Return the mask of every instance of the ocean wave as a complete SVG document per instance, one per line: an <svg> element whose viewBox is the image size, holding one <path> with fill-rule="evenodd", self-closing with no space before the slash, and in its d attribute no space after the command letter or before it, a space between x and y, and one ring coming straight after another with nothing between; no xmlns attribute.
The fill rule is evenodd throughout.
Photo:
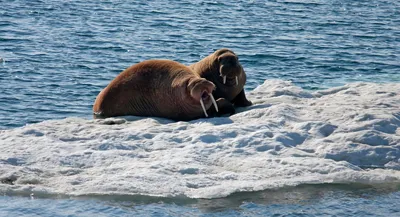
<svg viewBox="0 0 400 217"><path fill-rule="evenodd" d="M9 193L61 194L74 196L85 195L139 195L169 197L210 198L225 197L236 192L256 191L305 184L338 183L358 183L367 184L400 183L400 92L400 83L352 83L339 87L313 92L307 91L287 81L277 80L268 80L247 95L254 103L252 107L238 109L238 113L229 117L202 119L186 122L176 122L159 118L122 117L99 120L90 120L79 118L46 121L17 128L0 131L0 192Z"/></svg>

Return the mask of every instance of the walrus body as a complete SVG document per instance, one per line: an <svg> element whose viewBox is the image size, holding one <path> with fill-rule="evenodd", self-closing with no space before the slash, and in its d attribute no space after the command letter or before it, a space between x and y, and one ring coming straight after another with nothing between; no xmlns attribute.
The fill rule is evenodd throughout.
<svg viewBox="0 0 400 217"><path fill-rule="evenodd" d="M202 117L207 116L206 109L209 109L213 101L212 92L216 87L213 83L202 78L196 74L189 68L179 63L168 60L148 60L131 66L122 72L104 89L100 92L95 101L93 108L95 118L99 118L129 115L162 117L174 120L191 120Z"/></svg>
<svg viewBox="0 0 400 217"><path fill-rule="evenodd" d="M217 100L218 106L221 112L229 113L233 114L235 112L234 106L243 107L253 105L246 97L244 91L244 86L246 82L246 75L240 63L239 63L237 55L232 51L228 49L220 49L198 62L189 66L196 73L201 77L213 82L216 86L216 90L212 93Z"/></svg>

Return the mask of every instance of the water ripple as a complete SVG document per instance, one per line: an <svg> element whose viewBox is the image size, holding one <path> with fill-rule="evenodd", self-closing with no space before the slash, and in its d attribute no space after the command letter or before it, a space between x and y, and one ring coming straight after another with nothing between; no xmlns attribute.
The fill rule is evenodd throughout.
<svg viewBox="0 0 400 217"><path fill-rule="evenodd" d="M40 120L78 116L91 118L91 105L98 92L123 69L139 61L156 58L171 59L187 64L194 63L220 47L229 47L237 53L248 75L247 91L253 89L266 79L277 78L290 80L307 89L319 89L355 81L400 81L398 73L400 66L400 3L396 1L375 0L371 1L285 0L263 1L186 1L142 1L126 2L117 0L95 1L16 0L3 2L0 12L0 57L4 60L0 65L1 92L7 96L0 98L0 129L13 127ZM47 109L41 110L35 104L45 104ZM68 104L60 103L67 100Z"/></svg>

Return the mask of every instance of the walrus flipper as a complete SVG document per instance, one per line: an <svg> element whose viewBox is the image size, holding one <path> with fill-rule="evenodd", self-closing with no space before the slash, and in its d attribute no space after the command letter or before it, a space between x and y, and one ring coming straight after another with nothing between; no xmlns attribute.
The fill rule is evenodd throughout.
<svg viewBox="0 0 400 217"><path fill-rule="evenodd" d="M224 98L220 98L216 100L216 101L218 108L218 112L214 107L210 107L210 109L206 112L212 117L219 117L226 114L231 115L235 114L235 109L232 103L227 100Z"/></svg>
<svg viewBox="0 0 400 217"><path fill-rule="evenodd" d="M242 90L232 101L233 104L238 107L244 107L251 106L252 104L252 102L247 99L244 92L244 89L242 89Z"/></svg>
<svg viewBox="0 0 400 217"><path fill-rule="evenodd" d="M93 112L93 118L96 119L103 119L108 118L102 113L104 112L101 111L97 112Z"/></svg>

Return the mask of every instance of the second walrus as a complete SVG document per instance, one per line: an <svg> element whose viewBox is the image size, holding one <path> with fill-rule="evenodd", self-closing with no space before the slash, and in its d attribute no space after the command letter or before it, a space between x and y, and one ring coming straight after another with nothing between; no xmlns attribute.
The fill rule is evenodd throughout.
<svg viewBox="0 0 400 217"><path fill-rule="evenodd" d="M228 49L224 48L216 51L212 54L206 57L200 61L189 66L196 73L202 77L212 82L216 85L216 89L213 93L214 97L217 101L218 107L220 111L218 114L230 113L231 114L235 113L234 106L241 107L245 107L253 104L245 97L244 86L246 82L246 75L235 53Z"/></svg>

